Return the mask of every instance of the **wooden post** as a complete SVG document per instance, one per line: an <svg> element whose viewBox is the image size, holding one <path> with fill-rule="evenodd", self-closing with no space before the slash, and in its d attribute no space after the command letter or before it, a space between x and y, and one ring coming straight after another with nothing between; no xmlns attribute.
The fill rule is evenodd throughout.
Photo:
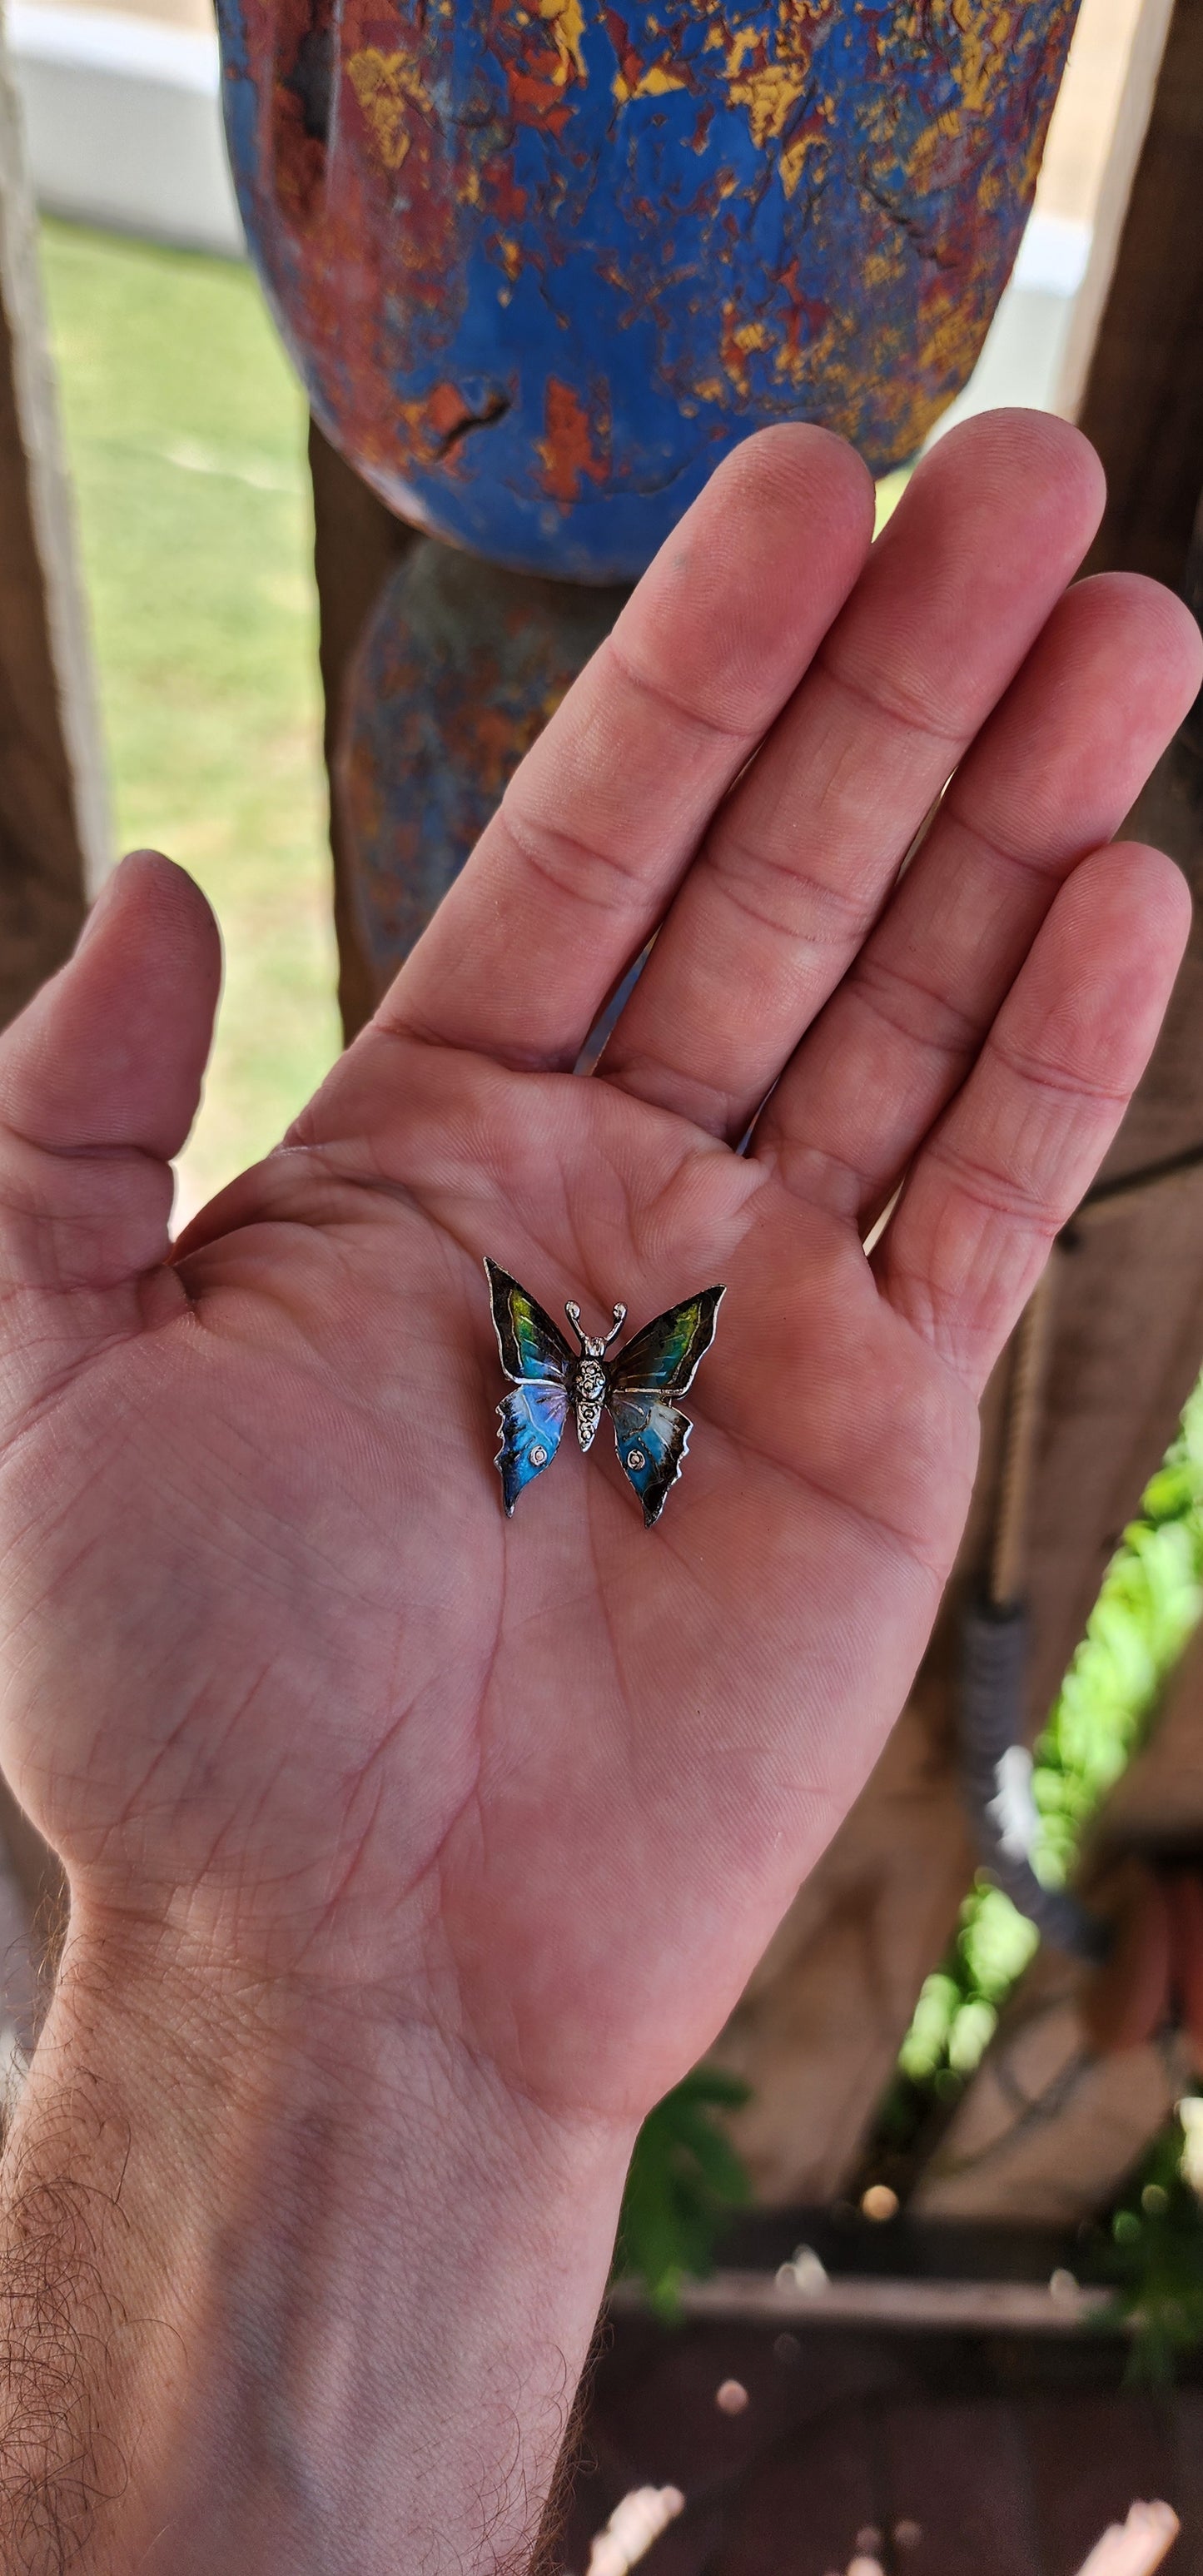
<svg viewBox="0 0 1203 2576"><path fill-rule="evenodd" d="M69 490L62 453L37 267L36 232L19 113L0 28L0 1026L6 1023L68 955L110 858L105 777ZM39 1962L62 1914L62 1878L58 1865L0 1782L0 1920L3 1926L3 2023L27 2047L35 2020Z"/></svg>
<svg viewBox="0 0 1203 2576"><path fill-rule="evenodd" d="M1203 224L1200 220L1200 170L1203 166L1203 0L1175 0L1146 126L1092 349L1083 338L1095 319L1091 282L1071 344L1062 396L1102 455L1108 478L1109 504L1087 569L1120 567L1142 571L1179 586L1203 479ZM1121 122L1103 199L1096 256L1104 262L1129 159L1126 131ZM1146 0L1134 76L1139 89L1156 50L1159 0Z"/></svg>
<svg viewBox="0 0 1203 2576"><path fill-rule="evenodd" d="M105 783L69 493L61 450L36 261L36 237L17 102L0 41L0 1022L7 1020L66 956L109 859Z"/></svg>
<svg viewBox="0 0 1203 2576"><path fill-rule="evenodd" d="M1104 311L1114 280L1134 182L1152 115L1174 0L1141 0L1093 219L1088 266L1074 301L1053 408L1067 418L1079 417Z"/></svg>

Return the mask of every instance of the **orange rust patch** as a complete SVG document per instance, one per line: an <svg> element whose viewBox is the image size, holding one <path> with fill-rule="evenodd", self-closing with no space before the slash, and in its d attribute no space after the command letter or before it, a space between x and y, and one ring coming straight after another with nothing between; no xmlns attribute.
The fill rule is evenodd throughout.
<svg viewBox="0 0 1203 2576"><path fill-rule="evenodd" d="M600 484L607 479L610 461L598 436L599 425L591 419L589 410L573 387L551 376L546 386L545 437L537 443L543 467L541 486L548 496L565 505L575 501L583 477Z"/></svg>
<svg viewBox="0 0 1203 2576"><path fill-rule="evenodd" d="M491 0L490 45L506 83L511 111L517 123L535 125L555 137L562 133L571 113L572 101L564 94L586 85L587 71L582 46L584 21L579 0L537 0L536 13L511 9L510 0Z"/></svg>
<svg viewBox="0 0 1203 2576"><path fill-rule="evenodd" d="M412 454L416 462L423 464L434 462L444 456L447 440L470 419L475 416L460 390L451 382L442 382L420 400L400 403L398 407L409 433Z"/></svg>

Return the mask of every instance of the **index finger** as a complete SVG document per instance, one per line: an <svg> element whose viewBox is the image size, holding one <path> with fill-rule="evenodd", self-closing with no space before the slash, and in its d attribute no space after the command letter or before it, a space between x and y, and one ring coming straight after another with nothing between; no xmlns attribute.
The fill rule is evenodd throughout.
<svg viewBox="0 0 1203 2576"><path fill-rule="evenodd" d="M530 1067L571 1067L611 987L657 926L716 806L792 693L860 571L872 537L873 495L869 474L851 448L825 430L792 424L761 432L726 459L655 559L619 619L511 781L501 806L380 1007L384 1025Z"/></svg>

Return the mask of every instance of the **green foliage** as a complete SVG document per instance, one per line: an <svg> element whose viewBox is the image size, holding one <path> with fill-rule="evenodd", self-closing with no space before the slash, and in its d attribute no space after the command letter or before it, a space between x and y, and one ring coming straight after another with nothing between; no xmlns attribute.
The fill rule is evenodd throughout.
<svg viewBox="0 0 1203 2576"><path fill-rule="evenodd" d="M1126 1530L1036 1753L1032 1788L1042 1825L1036 1863L1040 1875L1052 1884L1063 1882L1073 1865L1085 1823L1133 1756L1159 1691L1197 1623L1203 1604L1203 1381L1188 1400L1179 1436L1142 1498L1141 1516Z"/></svg>
<svg viewBox="0 0 1203 2576"><path fill-rule="evenodd" d="M957 1936L945 1964L926 1979L898 2062L904 2074L919 2085L934 2078L943 2066L962 2079L979 2061L996 2027L998 2005L1027 1965L1038 1943L1036 1931L999 1890L980 1877L962 1906Z"/></svg>
<svg viewBox="0 0 1203 2576"><path fill-rule="evenodd" d="M226 987L204 1106L185 1158L187 1194L193 1206L269 1148L328 1067L338 1043L318 673L304 402L247 266L47 222L42 233L43 268L94 637L120 847L151 843L181 860L209 894L226 937Z"/></svg>
<svg viewBox="0 0 1203 2576"><path fill-rule="evenodd" d="M1082 2269L1087 2278L1115 2284L1116 2296L1108 2312L1108 2322L1133 2321L1137 2327L1127 2377L1135 2382L1162 2386L1173 2379L1177 2359L1203 2341L1203 2208L1183 2165L1185 2138L1181 2120L1176 2116L1144 2162L1133 2186L1089 2248Z"/></svg>
<svg viewBox="0 0 1203 2576"><path fill-rule="evenodd" d="M751 2191L743 2164L712 2115L717 2110L739 2108L748 2098L748 2088L736 2078L705 2065L695 2069L658 2104L640 2129L626 2185L616 2251L616 2269L640 2279L657 2314L671 2322L680 2314L680 2287L684 2277L704 2277L712 2270L714 2242L733 2210L747 2204Z"/></svg>

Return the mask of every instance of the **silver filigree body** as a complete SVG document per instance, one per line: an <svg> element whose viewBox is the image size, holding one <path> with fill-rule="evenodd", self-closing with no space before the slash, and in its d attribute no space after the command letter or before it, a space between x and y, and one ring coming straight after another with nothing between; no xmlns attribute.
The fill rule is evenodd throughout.
<svg viewBox="0 0 1203 2576"><path fill-rule="evenodd" d="M607 1381L603 1361L606 1349L616 1336L625 1320L627 1309L622 1304L614 1307L614 1321L610 1333L603 1339L586 1336L581 1329L579 1305L569 1301L565 1310L581 1342L581 1356L575 1366L572 1389L578 1442L583 1452L588 1450L598 1429L604 1407Z"/></svg>
<svg viewBox="0 0 1203 2576"><path fill-rule="evenodd" d="M573 1388L577 1434L581 1450L589 1449L599 1425L603 1409L606 1383L604 1370L600 1363L604 1344L591 1340L586 1342L584 1354L576 1366Z"/></svg>

